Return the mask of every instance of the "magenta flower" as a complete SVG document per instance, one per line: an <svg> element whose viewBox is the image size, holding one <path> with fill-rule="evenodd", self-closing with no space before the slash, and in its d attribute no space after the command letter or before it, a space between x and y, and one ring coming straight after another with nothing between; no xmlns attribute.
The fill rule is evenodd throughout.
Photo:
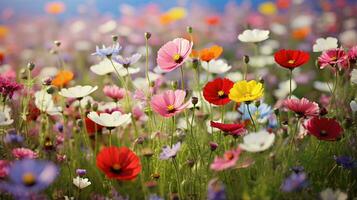
<svg viewBox="0 0 357 200"><path fill-rule="evenodd" d="M286 108L294 112L299 116L297 117L309 117L318 116L319 114L319 107L317 103L309 101L308 99L304 98L300 99L288 99L284 100L283 105Z"/></svg>
<svg viewBox="0 0 357 200"><path fill-rule="evenodd" d="M9 172L9 168L10 164L9 161L5 160L0 160L0 178L4 178L7 177L7 176Z"/></svg>
<svg viewBox="0 0 357 200"><path fill-rule="evenodd" d="M15 148L12 150L12 154L15 158L20 159L34 159L38 157L38 154L30 149L26 148Z"/></svg>
<svg viewBox="0 0 357 200"><path fill-rule="evenodd" d="M189 56L192 50L192 48L193 44L187 40L182 38L177 38L173 40L168 42L159 49L157 59L158 66L163 70L167 72L169 72L175 69L183 64Z"/></svg>
<svg viewBox="0 0 357 200"><path fill-rule="evenodd" d="M23 87L24 86L8 78L6 78L2 76L0 76L0 93L3 97L7 97L11 99L14 93L15 92L21 90Z"/></svg>
<svg viewBox="0 0 357 200"><path fill-rule="evenodd" d="M356 63L357 61L357 45L355 46L350 49L349 48L348 55L348 59L351 61L349 62Z"/></svg>
<svg viewBox="0 0 357 200"><path fill-rule="evenodd" d="M118 86L113 85L109 86L111 85L106 85L105 87L104 85L103 91L106 96L111 98L116 101L118 101L122 99L125 95L126 92L125 89L117 87Z"/></svg>
<svg viewBox="0 0 357 200"><path fill-rule="evenodd" d="M167 91L166 91L161 94L154 95L151 100L151 106L154 111L164 117L171 117L183 111L190 103L191 102L188 102L184 103L186 92L182 90L178 90L174 91L173 90L169 90Z"/></svg>
<svg viewBox="0 0 357 200"><path fill-rule="evenodd" d="M341 48L335 48L337 49L332 49L324 51L320 56L318 59L318 64L320 67L322 69L329 66L335 68L337 68L338 66L339 69L344 68L348 68L348 57L344 50Z"/></svg>
<svg viewBox="0 0 357 200"><path fill-rule="evenodd" d="M231 168L235 166L237 161L238 161L241 151L241 150L242 149L238 148L234 150L230 150L225 152L223 157L215 157L214 161L211 163L210 167L212 170L219 171L225 170Z"/></svg>

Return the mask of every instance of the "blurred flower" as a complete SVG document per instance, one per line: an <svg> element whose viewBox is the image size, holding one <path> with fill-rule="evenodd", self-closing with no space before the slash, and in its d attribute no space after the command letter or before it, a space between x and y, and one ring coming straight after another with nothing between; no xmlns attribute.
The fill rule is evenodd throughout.
<svg viewBox="0 0 357 200"><path fill-rule="evenodd" d="M45 7L45 11L49 14L53 14L55 15L60 14L64 12L66 8L64 3L60 1L54 1L46 3Z"/></svg>
<svg viewBox="0 0 357 200"><path fill-rule="evenodd" d="M297 173L293 172L290 176L285 179L281 187L281 190L284 192L290 192L299 191L303 189L308 186L308 183L307 176L304 172L300 173Z"/></svg>
<svg viewBox="0 0 357 200"><path fill-rule="evenodd" d="M203 95L205 99L206 100L210 103L214 104L215 105L224 105L230 102L230 100L228 97L230 90L233 86L234 84L231 80L224 78L216 78L216 79L206 84L203 89Z"/></svg>
<svg viewBox="0 0 357 200"><path fill-rule="evenodd" d="M15 158L20 159L34 159L38 157L38 154L30 149L21 147L22 148L16 148L12 149L12 154Z"/></svg>
<svg viewBox="0 0 357 200"><path fill-rule="evenodd" d="M350 107L352 111L352 113L357 112L357 102L353 100L350 102Z"/></svg>
<svg viewBox="0 0 357 200"><path fill-rule="evenodd" d="M45 189L54 181L58 174L58 167L51 162L47 161L28 159L24 160L20 160L16 161L10 166L9 173L9 182L4 182L0 183L0 188L12 194L17 197L21 197L26 200L31 193L35 193Z"/></svg>
<svg viewBox="0 0 357 200"><path fill-rule="evenodd" d="M233 168L238 160L242 149L238 148L237 149L226 151L223 156L224 157L215 157L214 161L211 163L210 168L215 171L222 171L231 168Z"/></svg>
<svg viewBox="0 0 357 200"><path fill-rule="evenodd" d="M184 103L186 92L182 90L168 90L164 92L163 93L152 96L151 101L151 106L154 111L164 117L171 117L181 112L188 106L190 102L188 102Z"/></svg>
<svg viewBox="0 0 357 200"><path fill-rule="evenodd" d="M283 105L286 108L294 112L299 116L297 117L305 117L303 118L317 116L319 115L319 108L318 104L314 102L310 102L307 98L297 99L290 98L292 99L288 99L284 100Z"/></svg>
<svg viewBox="0 0 357 200"><path fill-rule="evenodd" d="M295 68L299 67L304 64L307 63L310 57L310 55L306 52L298 50L287 50L283 49L278 51L274 54L275 61L282 67L292 70Z"/></svg>
<svg viewBox="0 0 357 200"><path fill-rule="evenodd" d="M223 52L223 48L222 47L217 45L213 45L213 46L196 51L197 50L192 50L192 52L191 57L198 58L202 61L207 62L205 63L210 64L210 61L213 60L217 59L222 53ZM203 65L205 65L204 63Z"/></svg>
<svg viewBox="0 0 357 200"><path fill-rule="evenodd" d="M269 30L265 30L255 29L251 30L249 29L247 30L246 30L242 33L238 35L238 39L242 42L260 42L265 40L269 38Z"/></svg>
<svg viewBox="0 0 357 200"><path fill-rule="evenodd" d="M83 189L89 186L90 184L91 186L91 183L88 178L82 178L79 176L75 177L77 178L73 178L73 184L80 189Z"/></svg>
<svg viewBox="0 0 357 200"><path fill-rule="evenodd" d="M84 97L89 95L95 91L98 87L96 86L93 87L89 85L81 86L82 85L78 85L70 88L62 88L58 95L60 95L67 98L72 98L81 99Z"/></svg>
<svg viewBox="0 0 357 200"><path fill-rule="evenodd" d="M104 85L103 91L106 96L111 98L115 101L119 101L120 100L124 98L122 97L124 97L126 93L125 89L121 88L117 87L119 86L113 85L106 85L105 87Z"/></svg>
<svg viewBox="0 0 357 200"><path fill-rule="evenodd" d="M10 165L9 161L5 160L0 160L0 178L2 179L8 176L9 172L9 169Z"/></svg>
<svg viewBox="0 0 357 200"><path fill-rule="evenodd" d="M260 130L259 132L249 133L250 134L244 136L243 139L243 143L239 145L240 148L246 151L251 152L259 152L264 151L271 147L273 145L275 138L275 134L267 132L266 130Z"/></svg>
<svg viewBox="0 0 357 200"><path fill-rule="evenodd" d="M4 112L2 111L0 111L0 126L6 126L12 124L14 122L13 118L12 120L9 112L9 110L5 110Z"/></svg>
<svg viewBox="0 0 357 200"><path fill-rule="evenodd" d="M173 8L172 8L165 13L163 13L160 17L160 23L164 25L166 25L182 19L186 17L187 13L186 9L183 7L175 7Z"/></svg>
<svg viewBox="0 0 357 200"><path fill-rule="evenodd" d="M351 73L351 82L355 84L357 84L357 69L353 69Z"/></svg>
<svg viewBox="0 0 357 200"><path fill-rule="evenodd" d="M262 84L262 83L252 80L248 82L245 80L240 81L236 82L230 90L229 95L229 99L239 103L242 102L248 102L252 101L257 100L263 96L264 94L264 88Z"/></svg>
<svg viewBox="0 0 357 200"><path fill-rule="evenodd" d="M135 63L140 59L142 55L138 53L136 53L129 57L123 57L119 55L119 56L113 58L114 61L120 64L125 68L127 68L131 66L131 65Z"/></svg>
<svg viewBox="0 0 357 200"><path fill-rule="evenodd" d="M209 142L210 149L211 151L215 151L218 147L219 145L217 143L213 142Z"/></svg>
<svg viewBox="0 0 357 200"><path fill-rule="evenodd" d="M127 69L123 67L124 66L116 62L110 63L112 62L108 59L104 59L97 64L91 66L90 69L92 72L98 75L102 75L100 76L106 75L112 73L118 73L121 77L128 75L128 73L131 74L135 74L139 72L140 70L140 68L134 68L132 67ZM114 68L113 66L114 64Z"/></svg>
<svg viewBox="0 0 357 200"><path fill-rule="evenodd" d="M294 29L292 32L292 38L296 39L297 40L303 40L310 34L311 30L311 28L307 26L306 27L302 27Z"/></svg>
<svg viewBox="0 0 357 200"><path fill-rule="evenodd" d="M318 59L318 64L320 67L322 69L328 66L333 67L331 68L336 68L338 67L339 69L348 67L348 56L342 48L338 48L334 49L331 49L323 52Z"/></svg>
<svg viewBox="0 0 357 200"><path fill-rule="evenodd" d="M220 24L221 20L220 16L216 15L211 15L213 16L207 16L205 19L206 24L212 26L214 26Z"/></svg>
<svg viewBox="0 0 357 200"><path fill-rule="evenodd" d="M160 197L156 194L150 194L149 199L150 200L164 200L164 199Z"/></svg>
<svg viewBox="0 0 357 200"><path fill-rule="evenodd" d="M265 103L260 103L258 107L257 106L253 104L249 104L249 110L252 115L253 119L254 119L261 123L265 123L266 122L268 118L273 112L272 107ZM250 120L250 116L248 111L247 106L245 103L241 103L238 109L238 110L241 114L242 121L243 120Z"/></svg>
<svg viewBox="0 0 357 200"><path fill-rule="evenodd" d="M353 169L357 167L357 163L352 157L346 156L334 156L334 160L336 161L336 164L344 168L345 169Z"/></svg>
<svg viewBox="0 0 357 200"><path fill-rule="evenodd" d="M225 73L231 69L232 67L222 60L223 59L216 60L212 59L214 60L210 60L209 62L203 61L201 63L202 68L206 70L208 72L217 74L221 74Z"/></svg>
<svg viewBox="0 0 357 200"><path fill-rule="evenodd" d="M109 128L114 128L120 126L126 125L130 123L131 121L131 114L122 114L118 111L116 111L110 114L106 113L100 113L99 116L97 112L91 112L86 116L90 119L96 123L102 126Z"/></svg>
<svg viewBox="0 0 357 200"><path fill-rule="evenodd" d="M179 67L186 61L190 54L191 53L193 44L189 41L185 39L181 38L177 38L173 40L168 42L159 49L157 59L158 66L163 70L167 72L169 72Z"/></svg>
<svg viewBox="0 0 357 200"><path fill-rule="evenodd" d="M52 95L48 94L46 91L42 90L41 91L37 91L35 94L35 104L38 109L42 112L44 112L50 115L61 115L61 107L56 107L52 99Z"/></svg>
<svg viewBox="0 0 357 200"><path fill-rule="evenodd" d="M1 49L0 52L0 65L3 64L3 63L5 59L5 54Z"/></svg>
<svg viewBox="0 0 357 200"><path fill-rule="evenodd" d="M71 71L67 70L61 70L63 71L59 71L52 81L52 85L57 86L55 87L61 88L68 84L71 80L73 80L74 75Z"/></svg>
<svg viewBox="0 0 357 200"><path fill-rule="evenodd" d="M226 199L225 187L222 182L215 178L215 179L210 180L208 184L207 199L208 200L226 200L227 198Z"/></svg>
<svg viewBox="0 0 357 200"><path fill-rule="evenodd" d="M316 90L318 90L322 92L330 92L330 90L329 86L330 86L332 90L332 87L333 83L329 82L314 81L313 86Z"/></svg>
<svg viewBox="0 0 357 200"><path fill-rule="evenodd" d="M291 6L292 0L276 0L276 4L279 9L287 9Z"/></svg>
<svg viewBox="0 0 357 200"><path fill-rule="evenodd" d="M340 138L343 130L339 123L334 119L330 118L326 118L320 117L322 118L316 117L314 117L304 122L303 127L307 130L309 134L314 135L317 139L321 140L330 141L334 141Z"/></svg>
<svg viewBox="0 0 357 200"><path fill-rule="evenodd" d="M171 158L175 158L177 154L181 147L181 142L179 142L175 144L171 147L169 146L165 146L162 148L162 152L160 154L160 159L163 160L167 160Z"/></svg>
<svg viewBox="0 0 357 200"><path fill-rule="evenodd" d="M106 177L110 179L125 180L132 180L137 177L141 170L141 166L139 157L132 151L126 147L118 147L113 146L109 147L104 147L98 154L96 160L97 167L103 172L105 173Z"/></svg>
<svg viewBox="0 0 357 200"><path fill-rule="evenodd" d="M18 83L13 80L6 78L1 75L0 76L0 95L1 93L2 97L12 99L12 97L14 94L14 93L23 89L23 85Z"/></svg>
<svg viewBox="0 0 357 200"><path fill-rule="evenodd" d="M337 38L332 37L328 37L326 38L318 38L313 46L313 52L321 52L332 49L336 49L338 46L338 42Z"/></svg>
<svg viewBox="0 0 357 200"><path fill-rule="evenodd" d="M272 15L276 14L277 10L277 8L275 4L272 2L268 1L266 2L265 2L259 5L258 9L260 13L264 14L265 15Z"/></svg>
<svg viewBox="0 0 357 200"><path fill-rule="evenodd" d="M119 43L116 43L111 46L106 47L105 45L102 45L102 48L98 48L100 47L96 46L96 52L92 54L98 56L102 58L110 58L119 54L119 52L121 49L122 48Z"/></svg>
<svg viewBox="0 0 357 200"><path fill-rule="evenodd" d="M86 175L87 171L84 169L76 169L76 174L81 177L84 177L82 176Z"/></svg>
<svg viewBox="0 0 357 200"><path fill-rule="evenodd" d="M338 189L334 191L330 188L328 188L320 192L320 196L321 200L346 200L348 199L348 195L346 193L342 192Z"/></svg>
<svg viewBox="0 0 357 200"><path fill-rule="evenodd" d="M213 127L218 128L218 129L223 131L223 132L227 133L232 136L235 137L242 135L246 133L246 129L243 127L246 127L242 124L225 124L217 122L211 121L210 124Z"/></svg>
<svg viewBox="0 0 357 200"><path fill-rule="evenodd" d="M356 63L357 61L357 45L349 49L348 54L348 58L351 63Z"/></svg>
<svg viewBox="0 0 357 200"><path fill-rule="evenodd" d="M21 144L24 140L23 136L22 136L15 131L17 130L11 130L9 131L8 131L4 138L4 142L8 144ZM1 114L0 113L0 118L1 118ZM0 125L1 123L1 119L0 120Z"/></svg>

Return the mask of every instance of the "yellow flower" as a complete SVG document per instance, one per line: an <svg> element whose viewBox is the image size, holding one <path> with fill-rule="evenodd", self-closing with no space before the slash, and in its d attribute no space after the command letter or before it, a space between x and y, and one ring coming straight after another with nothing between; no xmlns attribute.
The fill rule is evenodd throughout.
<svg viewBox="0 0 357 200"><path fill-rule="evenodd" d="M258 9L262 14L267 15L272 15L276 14L277 10L276 5L272 2L267 2L260 4Z"/></svg>
<svg viewBox="0 0 357 200"><path fill-rule="evenodd" d="M239 103L242 102L247 102L256 100L262 97L264 93L264 89L262 83L252 80L248 82L245 80L240 81L236 82L230 90L229 95L229 99Z"/></svg>
<svg viewBox="0 0 357 200"><path fill-rule="evenodd" d="M182 19L186 17L187 13L186 9L182 7L175 7L173 8L172 8L168 11L164 13L160 16L160 20L161 24L165 25Z"/></svg>

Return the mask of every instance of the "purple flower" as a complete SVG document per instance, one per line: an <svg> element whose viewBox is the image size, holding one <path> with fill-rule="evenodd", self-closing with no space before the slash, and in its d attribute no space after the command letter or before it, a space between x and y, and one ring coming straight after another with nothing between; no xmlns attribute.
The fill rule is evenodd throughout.
<svg viewBox="0 0 357 200"><path fill-rule="evenodd" d="M225 188L222 182L216 178L211 180L210 181L208 185L208 189L207 198L209 200L224 200L226 199Z"/></svg>
<svg viewBox="0 0 357 200"><path fill-rule="evenodd" d="M345 169L352 169L357 167L357 162L352 159L354 158L347 156L334 156L334 160L335 160L337 165L341 166Z"/></svg>
<svg viewBox="0 0 357 200"><path fill-rule="evenodd" d="M0 94L4 97L6 98L7 97L11 99L14 93L15 92L20 90L23 89L23 85L20 84L10 79L6 78L2 76L0 76Z"/></svg>
<svg viewBox="0 0 357 200"><path fill-rule="evenodd" d="M212 142L209 142L209 144L211 151L215 151L218 147L218 144L214 142L210 141Z"/></svg>
<svg viewBox="0 0 357 200"><path fill-rule="evenodd" d="M138 53L134 54L132 56L128 57L126 57L118 56L112 59L114 60L114 61L122 65L123 65L124 68L128 68L130 65L135 63L140 59L142 55Z"/></svg>
<svg viewBox="0 0 357 200"><path fill-rule="evenodd" d="M76 172L77 175L81 177L84 177L82 176L86 175L86 170L84 169L77 169Z"/></svg>
<svg viewBox="0 0 357 200"><path fill-rule="evenodd" d="M14 162L11 166L9 170L9 182L0 182L0 189L5 190L12 194L16 197L21 198L29 197L32 193L36 193L45 189L54 181L58 174L58 167L54 164L52 162L40 160L27 159L23 160L18 160Z"/></svg>
<svg viewBox="0 0 357 200"><path fill-rule="evenodd" d="M162 150L162 153L160 155L160 159L163 160L168 160L168 159L176 157L177 152L180 150L181 144L179 141L178 143L177 143L170 148L169 146L164 146Z"/></svg>
<svg viewBox="0 0 357 200"><path fill-rule="evenodd" d="M150 200L164 200L164 199L160 197L156 194L150 194L149 199Z"/></svg>
<svg viewBox="0 0 357 200"><path fill-rule="evenodd" d="M298 173L293 172L290 176L286 178L281 187L281 190L285 192L288 192L299 191L307 187L308 183L306 173L302 172Z"/></svg>
<svg viewBox="0 0 357 200"><path fill-rule="evenodd" d="M96 52L91 55L95 55L103 58L109 58L113 56L118 55L120 50L121 50L122 47L118 44L120 43L116 43L111 46L107 47L104 44L101 49L100 47L96 46Z"/></svg>
<svg viewBox="0 0 357 200"><path fill-rule="evenodd" d="M24 139L21 135L17 134L17 133L15 129L11 129L13 130L8 131L4 138L4 142L8 144L20 144L22 143Z"/></svg>

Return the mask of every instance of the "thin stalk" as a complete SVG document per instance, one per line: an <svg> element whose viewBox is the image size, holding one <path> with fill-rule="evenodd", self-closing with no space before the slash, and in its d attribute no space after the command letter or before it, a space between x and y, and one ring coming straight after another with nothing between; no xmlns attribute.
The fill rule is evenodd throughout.
<svg viewBox="0 0 357 200"><path fill-rule="evenodd" d="M250 111L249 104L246 103L246 105L248 112L249 115L254 127L254 131L256 132L257 130L256 129L256 125L254 120L252 116Z"/></svg>
<svg viewBox="0 0 357 200"><path fill-rule="evenodd" d="M292 75L293 77L292 73L293 71L294 70L290 69L290 75L289 86L290 84L289 91L289 99L291 99L292 93Z"/></svg>

